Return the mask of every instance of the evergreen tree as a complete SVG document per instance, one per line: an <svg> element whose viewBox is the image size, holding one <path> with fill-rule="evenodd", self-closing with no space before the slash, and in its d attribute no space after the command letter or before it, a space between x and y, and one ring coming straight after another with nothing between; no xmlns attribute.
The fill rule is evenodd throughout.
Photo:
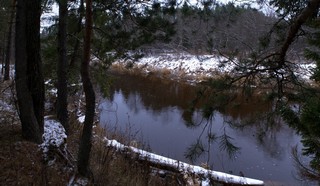
<svg viewBox="0 0 320 186"><path fill-rule="evenodd" d="M39 143L42 141L44 109L44 85L42 73L42 65L40 57L40 15L41 9L40 1L34 0L30 0L26 1L22 0L18 0L17 3L16 30L15 34L16 49L15 47L16 59L15 67L16 73L15 79L19 110L19 115L22 127L22 134L25 139Z"/></svg>
<svg viewBox="0 0 320 186"><path fill-rule="evenodd" d="M10 25L10 13L12 9L12 1L10 0L3 0L5 1L0 1L0 58L2 66L1 72L3 76L4 74L5 76L5 62L7 62L6 52L8 51L8 43L9 33L10 33L8 29Z"/></svg>
<svg viewBox="0 0 320 186"><path fill-rule="evenodd" d="M13 37L12 39L13 33L13 28L15 13L15 8L16 0L13 0L12 2L12 6L10 16L9 27L7 37L6 55L5 62L5 69L4 80L9 80L10 66L12 54L12 43Z"/></svg>
<svg viewBox="0 0 320 186"><path fill-rule="evenodd" d="M68 104L67 97L68 99L67 80L68 65L67 56L67 22L68 10L67 6L68 6L67 0L60 0L58 1L59 7L59 22L58 41L59 61L57 64L57 68L58 86L57 84L58 93L56 110L57 114L57 117L61 123L64 127L67 133L69 132L68 114L68 110L67 109Z"/></svg>
<svg viewBox="0 0 320 186"><path fill-rule="evenodd" d="M94 120L95 110L95 94L91 80L89 70L90 57L91 39L93 21L92 16L92 0L86 0L85 31L84 41L83 54L83 60L81 66L81 77L85 94L85 100L86 104L85 113L85 119L79 148L78 159L78 163L77 165L79 174L83 176L88 176L89 170L89 162L92 143L91 139L92 137L92 129Z"/></svg>

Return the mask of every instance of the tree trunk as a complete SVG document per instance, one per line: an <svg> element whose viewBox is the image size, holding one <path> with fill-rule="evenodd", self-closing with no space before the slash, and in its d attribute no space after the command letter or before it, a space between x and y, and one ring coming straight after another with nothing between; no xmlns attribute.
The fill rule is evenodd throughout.
<svg viewBox="0 0 320 186"><path fill-rule="evenodd" d="M67 58L66 51L67 29L67 0L60 0L58 1L59 5L59 21L58 42L59 60L57 65L57 69L58 85L57 87L58 91L57 106L56 110L58 119L64 127L67 133L69 132L68 114L67 105L68 92L67 89Z"/></svg>
<svg viewBox="0 0 320 186"><path fill-rule="evenodd" d="M320 4L320 0L310 0L307 5L300 14L294 21L292 25L290 26L288 31L287 36L284 43L281 47L281 48L279 52L279 66L281 67L284 65L285 61L285 57L290 45L292 44L299 30L304 23L312 16L316 14L319 8Z"/></svg>
<svg viewBox="0 0 320 186"><path fill-rule="evenodd" d="M27 0L26 3L27 10L26 15L27 18L26 23L27 48L27 64L28 86L32 96L33 106L34 112L38 122L41 133L43 133L44 117L44 99L45 95L44 86L44 81L42 68L42 64L40 54L40 27L41 5L41 0Z"/></svg>
<svg viewBox="0 0 320 186"><path fill-rule="evenodd" d="M1 45L0 49L0 53L1 57L0 55L1 61L1 66L2 64L1 70L1 74L4 74L4 68L5 62L4 64L5 53L3 48Z"/></svg>
<svg viewBox="0 0 320 186"><path fill-rule="evenodd" d="M2 64L1 73L2 74L4 75L5 65L5 56L6 50L5 52L6 47L6 43L3 41L5 41L7 37L5 32L3 32L3 36L1 33L1 41L2 39L1 46L1 59L2 63L0 64Z"/></svg>
<svg viewBox="0 0 320 186"><path fill-rule="evenodd" d="M28 58L27 49L28 45L27 36L27 14L28 8L26 0L17 0L16 28L15 37L15 43L16 58L15 63L16 77L15 75L17 97L18 99L19 112L19 116L21 121L22 129L22 136L26 139L37 143L41 143L42 139L41 137L42 133L39 124L38 120L34 111L34 107L35 107L32 96L32 92L29 88L29 77L33 74L29 74L27 69L30 64L28 64Z"/></svg>
<svg viewBox="0 0 320 186"><path fill-rule="evenodd" d="M9 80L10 66L10 62L12 50L11 51L12 45L12 34L13 30L12 28L14 19L15 9L16 0L13 0L12 6L12 10L10 18L9 27L8 35L7 39L6 54L5 65L5 69L4 80Z"/></svg>
<svg viewBox="0 0 320 186"><path fill-rule="evenodd" d="M79 19L77 25L77 29L74 35L77 36L81 32L82 28L82 23L84 7L84 0L82 0L80 1L79 12ZM80 40L78 39L76 39L76 42L74 46L73 53L71 57L70 64L69 63L71 69L72 68L76 65L75 64L76 60L80 44Z"/></svg>
<svg viewBox="0 0 320 186"><path fill-rule="evenodd" d="M90 154L92 143L91 145L92 132L92 128L94 119L95 109L95 95L89 74L90 50L90 46L92 27L92 0L86 0L86 13L85 34L84 43L83 56L83 60L81 66L81 76L85 95L86 103L85 119L79 148L78 161L78 170L79 174L83 176L87 176L89 171L88 172Z"/></svg>

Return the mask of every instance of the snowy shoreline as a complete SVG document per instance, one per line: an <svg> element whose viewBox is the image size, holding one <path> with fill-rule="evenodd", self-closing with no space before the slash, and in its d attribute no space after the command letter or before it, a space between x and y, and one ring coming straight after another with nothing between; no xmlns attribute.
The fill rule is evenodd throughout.
<svg viewBox="0 0 320 186"><path fill-rule="evenodd" d="M134 57L129 57L122 59L117 60L112 64L111 69L118 70L136 70L148 75L154 73L159 73L160 75L170 79L177 80L182 80L193 83L202 81L208 78L217 77L229 73L233 73L236 66L236 64L231 62L225 57L217 55L195 55L184 53L169 53L151 54L143 55L143 57L135 59ZM313 63L309 63L301 61L293 63L296 70L295 74L297 77L306 81L310 81L310 79L312 72L317 66Z"/></svg>
<svg viewBox="0 0 320 186"><path fill-rule="evenodd" d="M151 55L146 55L142 58L136 59L129 58L116 60L112 65L112 69L119 70L137 70L140 72L148 75L154 73L159 73L160 76L165 76L170 79L177 80L184 80L192 83L201 81L209 77L215 76L230 72L233 68L232 65L220 65L228 60L224 57L212 55L202 55L200 56L181 53L161 53L163 54Z"/></svg>

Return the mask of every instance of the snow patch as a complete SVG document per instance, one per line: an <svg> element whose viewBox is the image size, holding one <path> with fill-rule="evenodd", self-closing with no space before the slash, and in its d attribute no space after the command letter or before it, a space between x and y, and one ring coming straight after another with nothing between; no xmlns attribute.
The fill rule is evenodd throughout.
<svg viewBox="0 0 320 186"><path fill-rule="evenodd" d="M44 127L43 142L40 146L40 147L43 151L44 154L47 154L49 152L50 148L59 148L63 145L65 144L67 137L64 127L61 124L61 123L55 120L51 119L46 119L45 117Z"/></svg>
<svg viewBox="0 0 320 186"><path fill-rule="evenodd" d="M308 63L310 64L298 64L297 67L297 72L295 72L295 75L299 78L306 80L309 80L316 68L316 64L312 63Z"/></svg>
<svg viewBox="0 0 320 186"><path fill-rule="evenodd" d="M150 71L150 67L157 70L166 69L171 71L174 73L184 72L188 75L192 76L197 75L212 76L213 71L218 71L222 73L231 71L233 69L233 65L230 63L225 63L225 65L220 65L228 59L222 56L212 55L202 55L180 54L164 53L166 54L152 55L148 55L141 58L133 62L139 68L145 68L146 71ZM128 60L119 60L114 63L116 64L120 64L128 62Z"/></svg>
<svg viewBox="0 0 320 186"><path fill-rule="evenodd" d="M210 181L207 177L207 179L203 180L201 183L202 186L210 186L211 184L210 185Z"/></svg>
<svg viewBox="0 0 320 186"><path fill-rule="evenodd" d="M57 96L57 94L58 90L55 88L53 88L49 90L50 93L56 96Z"/></svg>
<svg viewBox="0 0 320 186"><path fill-rule="evenodd" d="M78 117L78 121L81 123L84 123L85 119L85 115L80 116Z"/></svg>
<svg viewBox="0 0 320 186"><path fill-rule="evenodd" d="M155 55L146 55L139 59L134 59L130 58L126 59L120 59L114 62L115 65L125 66L132 65L137 68L141 69L147 73L155 71L168 70L173 74L176 75L182 74L186 76L193 77L213 77L217 75L232 73L236 72L235 69L239 62L236 58L231 61L225 57L217 55L193 55L185 53L162 53ZM300 61L294 62L294 67L296 70L295 75L299 78L305 80L309 80L312 74L313 69L317 66L313 63L304 63ZM200 78L195 80L201 80Z"/></svg>
<svg viewBox="0 0 320 186"><path fill-rule="evenodd" d="M79 178L75 181L76 182L71 185L73 186L84 186L88 185L89 182L87 178Z"/></svg>
<svg viewBox="0 0 320 186"><path fill-rule="evenodd" d="M14 110L12 106L5 102L1 100L0 101L0 110L3 111L10 111Z"/></svg>

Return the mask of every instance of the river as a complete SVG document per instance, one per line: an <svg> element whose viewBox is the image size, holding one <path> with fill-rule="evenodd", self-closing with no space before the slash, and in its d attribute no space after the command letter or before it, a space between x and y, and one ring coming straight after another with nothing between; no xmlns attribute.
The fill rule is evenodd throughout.
<svg viewBox="0 0 320 186"><path fill-rule="evenodd" d="M210 120L203 119L200 109L196 109L192 116L197 126L188 124L186 116L190 107L190 102L194 99L196 90L195 86L167 80L162 80L155 77L147 77L135 75L125 75L117 74L114 79L113 85L110 91L110 99L102 99L99 105L100 113L100 123L109 131L116 131L122 133L130 140L137 140L140 144L144 144L144 149L149 150L155 153L179 160L199 165L206 163L210 169L263 180L269 185L312 185L312 183L299 180L291 151L295 145L300 152L302 148L301 138L294 130L281 123L269 124L264 121L257 121L243 128L235 127L228 123L243 121L259 112L263 114L272 108L272 104L266 104L253 100L241 106L219 112L215 112L214 117ZM304 156L305 161L309 159Z"/></svg>

